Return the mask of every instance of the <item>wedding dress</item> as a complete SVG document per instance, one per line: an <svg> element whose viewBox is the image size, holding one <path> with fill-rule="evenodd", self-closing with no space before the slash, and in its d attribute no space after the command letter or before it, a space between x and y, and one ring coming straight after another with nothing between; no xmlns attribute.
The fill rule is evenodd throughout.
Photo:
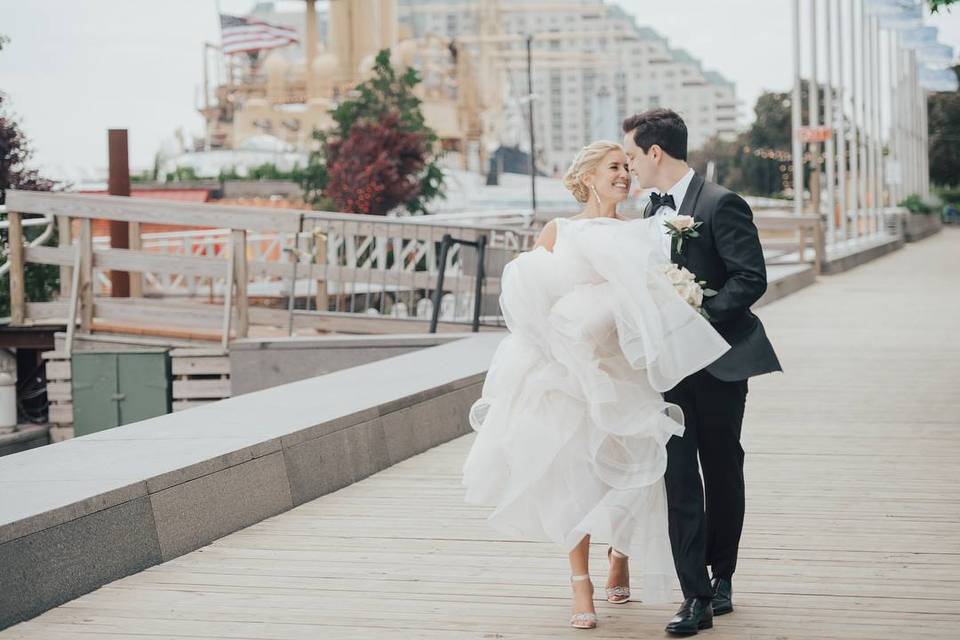
<svg viewBox="0 0 960 640"><path fill-rule="evenodd" d="M675 574L668 534L666 494L663 483L668 439L683 434L683 416L678 406L664 402L660 394L721 356L730 346L678 293L663 273L662 227L653 219L627 221L605 218L557 219L557 234L552 253L541 246L508 262L502 274L500 304L509 333L497 347L480 396L470 409L469 420L477 435L462 472L467 502L495 507L488 520L496 530L514 537L555 542L569 552L587 534L631 556L633 580L647 603L670 600Z"/></svg>

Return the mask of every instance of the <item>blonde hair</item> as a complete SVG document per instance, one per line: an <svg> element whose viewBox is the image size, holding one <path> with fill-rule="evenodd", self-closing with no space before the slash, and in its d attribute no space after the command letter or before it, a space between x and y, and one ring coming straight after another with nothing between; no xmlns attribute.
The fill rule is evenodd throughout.
<svg viewBox="0 0 960 640"><path fill-rule="evenodd" d="M588 201L590 192L588 187L583 181L583 177L594 172L605 156L610 152L616 150L622 151L621 144L602 140L593 142L580 150L572 162L563 179L564 186L571 192L578 202L584 203Z"/></svg>

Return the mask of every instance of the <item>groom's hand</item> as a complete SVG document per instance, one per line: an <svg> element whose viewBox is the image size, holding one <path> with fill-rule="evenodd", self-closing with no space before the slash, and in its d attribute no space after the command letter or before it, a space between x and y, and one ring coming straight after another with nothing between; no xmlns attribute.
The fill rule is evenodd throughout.
<svg viewBox="0 0 960 640"><path fill-rule="evenodd" d="M712 230L717 252L726 266L728 278L715 296L705 299L703 305L712 322L724 322L745 312L766 292L767 282L765 260L750 206L737 194L727 194L722 200L712 219Z"/></svg>

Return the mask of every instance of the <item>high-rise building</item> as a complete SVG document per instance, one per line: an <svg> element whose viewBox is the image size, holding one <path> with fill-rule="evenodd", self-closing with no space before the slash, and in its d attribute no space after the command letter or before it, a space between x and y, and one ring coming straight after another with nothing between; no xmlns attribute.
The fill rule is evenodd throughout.
<svg viewBox="0 0 960 640"><path fill-rule="evenodd" d="M486 172L498 146L529 152L527 38L531 36L535 140L539 171L559 175L582 146L596 139L620 139L619 125L628 114L659 106L675 109L688 123L690 149L696 149L712 136L731 137L736 133L737 105L734 85L683 50L671 47L666 38L645 26L609 0L334 0L335 5L316 4L312 31L303 11L260 1L249 15L269 23L291 26L298 31L300 43L250 59L224 61L228 80L218 80L201 110L207 121L209 148L240 148L255 138L272 137L301 150L307 147L313 129L330 125L328 111L342 93L367 74L377 48L393 46L395 63L416 67L424 81L418 88L427 122L438 134L450 165Z"/></svg>
<svg viewBox="0 0 960 640"><path fill-rule="evenodd" d="M737 103L734 84L716 72L704 70L701 62L682 49L672 48L665 37L641 25L618 5L602 0L398 0L398 15L402 32L418 39L431 35L450 39L479 56L480 48L496 46L496 54L487 56L502 74L506 106L525 113L526 80L526 34L532 35L533 89L535 96L535 138L542 170L559 174L582 146L596 139L620 139L619 124L628 114L654 107L670 107L682 115L688 124L690 149L697 149L712 136L731 137L736 133ZM492 33L482 18L497 15L498 33Z"/></svg>

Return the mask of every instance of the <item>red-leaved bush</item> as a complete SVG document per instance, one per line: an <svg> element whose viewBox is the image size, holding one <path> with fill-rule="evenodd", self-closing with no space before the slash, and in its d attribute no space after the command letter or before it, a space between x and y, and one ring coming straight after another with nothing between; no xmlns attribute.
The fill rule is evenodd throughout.
<svg viewBox="0 0 960 640"><path fill-rule="evenodd" d="M402 131L397 113L389 113L380 120L356 122L346 139L329 141L328 152L333 161L329 166L329 184L324 194L335 202L339 210L367 214L383 214L417 196L421 187L418 177L424 168L428 151L424 136L418 133Z"/></svg>

